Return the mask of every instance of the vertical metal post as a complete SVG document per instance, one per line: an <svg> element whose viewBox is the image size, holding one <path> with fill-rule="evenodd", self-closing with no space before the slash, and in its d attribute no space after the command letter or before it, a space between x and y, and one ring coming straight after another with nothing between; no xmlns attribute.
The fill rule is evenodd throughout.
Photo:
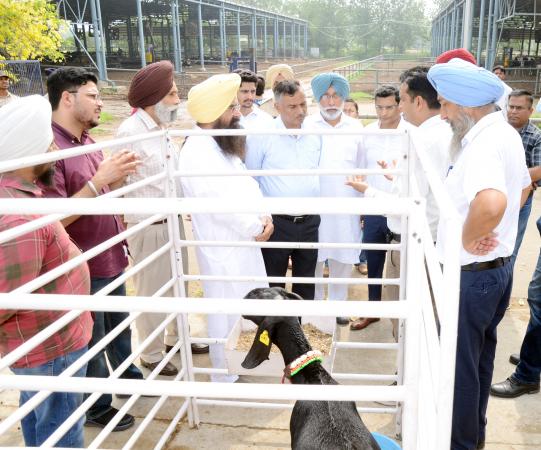
<svg viewBox="0 0 541 450"><path fill-rule="evenodd" d="M220 42L220 63L222 66L225 65L226 54L225 53L225 32L224 28L225 28L224 20L225 22L223 3L219 11L219 20Z"/></svg>
<svg viewBox="0 0 541 450"><path fill-rule="evenodd" d="M457 11L456 6L457 5L453 4L452 14L451 25L451 32L450 47L451 49L455 47L455 42L457 30L456 31L457 19Z"/></svg>
<svg viewBox="0 0 541 450"><path fill-rule="evenodd" d="M487 24L486 41L485 69L489 69L490 63L489 52L490 48L491 30L492 25L493 15L494 0L489 0L489 8Z"/></svg>
<svg viewBox="0 0 541 450"><path fill-rule="evenodd" d="M278 57L279 45L279 36L278 23L278 19L276 16L274 20L273 32L274 36L273 41L273 49L274 47L273 57L276 58Z"/></svg>
<svg viewBox="0 0 541 450"><path fill-rule="evenodd" d="M305 54L305 58L307 58L309 53L308 50L308 25L309 24L305 23L304 30L304 44Z"/></svg>
<svg viewBox="0 0 541 450"><path fill-rule="evenodd" d="M139 45L141 67L146 67L145 48L145 43L142 12L141 0L137 0L137 7L138 23Z"/></svg>
<svg viewBox="0 0 541 450"><path fill-rule="evenodd" d="M178 19L177 6L177 0L171 1L171 14L172 18L171 25L172 27L173 41L174 61L175 71L179 72L181 71L181 67L179 47L178 32L177 23Z"/></svg>
<svg viewBox="0 0 541 450"><path fill-rule="evenodd" d="M255 13L254 13L252 17L252 37L251 46L254 50L254 56L258 57L257 56L257 26L256 21L257 19Z"/></svg>
<svg viewBox="0 0 541 450"><path fill-rule="evenodd" d="M187 297L186 287L184 279L184 269L182 252L183 246L180 234L180 219L178 214L172 214L168 216L168 232L169 238L173 243L170 253L172 276L177 281L173 286L173 293L176 298ZM183 381L195 381L195 377L193 369L193 362L189 330L188 316L185 312L177 316L177 326L179 333L179 338L182 342L180 349L180 354L182 365L184 369ZM165 181L165 197L177 198L177 192L174 172L176 169L176 161L175 152L169 132L167 130L165 134L162 138L162 155L167 175ZM188 416L188 422L190 427L199 425L199 417L197 404L195 397L189 397Z"/></svg>
<svg viewBox="0 0 541 450"><path fill-rule="evenodd" d="M263 36L264 56L264 61L266 62L268 61L267 48L267 18L265 15L263 18L264 23L263 32Z"/></svg>
<svg viewBox="0 0 541 450"><path fill-rule="evenodd" d="M104 65L104 58L102 54L102 28L98 18L97 7L96 3L100 0L90 0L91 11L91 15L93 24L94 32L94 38L96 53L96 63L98 67L99 79L102 80L106 80L107 78L106 69Z"/></svg>
<svg viewBox="0 0 541 450"><path fill-rule="evenodd" d="M104 42L105 36L102 17L101 12L101 5L100 0L96 0L96 10L97 14L98 22L100 29L101 52L100 53L102 60L102 64L104 75L104 79L107 79L107 72L106 55L104 49Z"/></svg>
<svg viewBox="0 0 541 450"><path fill-rule="evenodd" d="M495 62L496 56L498 38L497 34L498 30L498 24L497 20L499 15L499 1L496 0L494 4L494 13L492 23L492 34L491 43L490 58L490 62L489 67L486 68L489 70L491 70Z"/></svg>
<svg viewBox="0 0 541 450"><path fill-rule="evenodd" d="M199 42L199 46L200 60L201 70L206 70L204 64L204 51L203 34L202 13L202 7L201 3L198 3L198 20Z"/></svg>
<svg viewBox="0 0 541 450"><path fill-rule="evenodd" d="M295 53L295 24L292 20L291 27L291 52L292 58L295 58L296 54Z"/></svg>
<svg viewBox="0 0 541 450"><path fill-rule="evenodd" d="M240 11L241 10L237 11L237 46L238 56L240 59L241 55L241 40L240 21Z"/></svg>
<svg viewBox="0 0 541 450"><path fill-rule="evenodd" d="M462 41L462 46L468 50L471 50L472 43L473 13L473 0L465 0L463 6L464 16L463 14Z"/></svg>
<svg viewBox="0 0 541 450"><path fill-rule="evenodd" d="M477 65L481 66L482 48L482 41L484 29L484 25L485 5L485 0L481 0L479 18L479 31L478 36L477 55Z"/></svg>
<svg viewBox="0 0 541 450"><path fill-rule="evenodd" d="M286 22L284 19L283 24L283 57L285 60L287 52L286 49L286 40L287 42L286 35Z"/></svg>

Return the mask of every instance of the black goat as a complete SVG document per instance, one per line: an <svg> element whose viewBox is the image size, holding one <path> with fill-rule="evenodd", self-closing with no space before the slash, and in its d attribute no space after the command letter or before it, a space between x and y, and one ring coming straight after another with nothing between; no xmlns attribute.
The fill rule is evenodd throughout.
<svg viewBox="0 0 541 450"><path fill-rule="evenodd" d="M378 450L379 446L362 421L353 401L308 401L300 400L295 403L290 420L291 445L294 450ZM286 365L285 372L289 376L291 363L312 350L296 317L283 317L243 316L259 326L253 343L241 367L248 369L255 368L268 358L272 343L279 347ZM315 359L290 378L292 384L334 385L338 384L322 366L320 360ZM288 292L281 288L261 288L250 291L245 298L250 299L292 299L303 300L298 295Z"/></svg>

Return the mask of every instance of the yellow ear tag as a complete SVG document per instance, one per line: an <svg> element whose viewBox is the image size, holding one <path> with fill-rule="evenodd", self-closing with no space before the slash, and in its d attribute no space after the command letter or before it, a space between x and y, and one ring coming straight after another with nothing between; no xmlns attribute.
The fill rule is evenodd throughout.
<svg viewBox="0 0 541 450"><path fill-rule="evenodd" d="M270 340L269 335L267 330L265 330L260 334L259 341L262 343L267 346L269 346L270 342Z"/></svg>

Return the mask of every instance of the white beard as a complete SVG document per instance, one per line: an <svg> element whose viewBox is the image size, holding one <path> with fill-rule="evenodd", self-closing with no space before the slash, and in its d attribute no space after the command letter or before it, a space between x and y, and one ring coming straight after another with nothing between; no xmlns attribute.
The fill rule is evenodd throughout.
<svg viewBox="0 0 541 450"><path fill-rule="evenodd" d="M157 117L161 124L167 124L175 121L177 117L178 109L178 105L168 106L164 105L161 101L155 105L155 113Z"/></svg>
<svg viewBox="0 0 541 450"><path fill-rule="evenodd" d="M343 111L343 104L342 106L334 108L324 108L320 106L320 110L321 114L324 119L333 121L334 120L338 119L341 115ZM335 112L328 112L331 110L335 110Z"/></svg>

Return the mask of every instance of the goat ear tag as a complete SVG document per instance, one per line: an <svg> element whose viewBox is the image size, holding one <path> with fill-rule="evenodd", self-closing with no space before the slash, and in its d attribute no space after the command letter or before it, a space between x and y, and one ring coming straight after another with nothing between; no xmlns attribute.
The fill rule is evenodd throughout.
<svg viewBox="0 0 541 450"><path fill-rule="evenodd" d="M260 334L259 339L259 341L265 345L269 347L270 341L269 335L267 330L265 330Z"/></svg>

